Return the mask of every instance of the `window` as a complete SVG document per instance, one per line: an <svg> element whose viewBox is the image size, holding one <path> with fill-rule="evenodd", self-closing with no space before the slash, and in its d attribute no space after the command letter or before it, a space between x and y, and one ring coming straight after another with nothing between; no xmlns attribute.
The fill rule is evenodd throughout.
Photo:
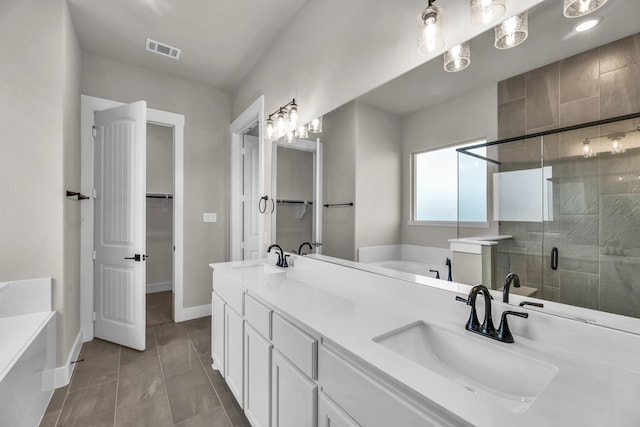
<svg viewBox="0 0 640 427"><path fill-rule="evenodd" d="M458 155L457 148L472 146L486 142L486 140L477 140L472 142L447 148L413 154L413 222L426 223L458 222L458 210L461 222L487 223L487 171L486 162L479 158L464 154ZM486 152L485 146L470 151L485 158Z"/></svg>

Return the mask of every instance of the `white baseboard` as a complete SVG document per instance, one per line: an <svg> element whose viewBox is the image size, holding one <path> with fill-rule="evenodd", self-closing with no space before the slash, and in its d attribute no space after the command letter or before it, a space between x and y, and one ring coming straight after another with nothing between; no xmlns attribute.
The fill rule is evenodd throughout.
<svg viewBox="0 0 640 427"><path fill-rule="evenodd" d="M212 315L212 308L211 304L206 304L200 306L188 307L180 309L177 308L175 312L175 322L180 322Z"/></svg>
<svg viewBox="0 0 640 427"><path fill-rule="evenodd" d="M169 291L173 289L173 285L172 282L159 282L161 283L147 284L146 287L146 293L153 293L160 292Z"/></svg>
<svg viewBox="0 0 640 427"><path fill-rule="evenodd" d="M78 359L79 354L82 346L82 336L81 331L79 331L72 347L66 361L65 366L57 367L54 374L55 388L63 387L69 383L75 366L72 362Z"/></svg>

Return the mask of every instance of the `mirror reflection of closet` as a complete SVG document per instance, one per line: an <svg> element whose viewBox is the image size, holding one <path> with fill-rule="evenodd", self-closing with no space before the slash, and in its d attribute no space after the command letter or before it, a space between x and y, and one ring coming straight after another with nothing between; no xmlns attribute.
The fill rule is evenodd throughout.
<svg viewBox="0 0 640 427"><path fill-rule="evenodd" d="M272 240L281 246L287 252L297 252L301 244L305 242L313 243L320 241L321 232L318 225L321 220L321 201L317 196L318 189L316 187L317 179L321 184L321 177L316 177L316 170L323 170L315 164L321 159L321 144L315 141L299 140L292 144L285 143L280 140L273 144L272 165L272 195L275 201L275 210L272 216ZM314 245L314 251L305 246L304 253L318 252Z"/></svg>
<svg viewBox="0 0 640 427"><path fill-rule="evenodd" d="M173 193L174 183L173 128L151 124L147 124L147 178L146 219L146 253L149 257L146 261L147 322L147 326L153 326L173 321L172 307L173 289Z"/></svg>

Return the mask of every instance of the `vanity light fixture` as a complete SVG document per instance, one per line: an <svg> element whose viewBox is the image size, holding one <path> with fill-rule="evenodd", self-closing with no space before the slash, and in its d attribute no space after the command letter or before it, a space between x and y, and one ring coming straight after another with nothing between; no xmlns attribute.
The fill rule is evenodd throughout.
<svg viewBox="0 0 640 427"><path fill-rule="evenodd" d="M622 141L623 137L624 139L625 134L621 132L609 135L610 143L610 150L612 154L617 154L624 153L625 151Z"/></svg>
<svg viewBox="0 0 640 427"><path fill-rule="evenodd" d="M448 51L444 53L444 70L448 72L457 72L462 70L466 68L470 65L470 46L468 41L463 43L455 46Z"/></svg>
<svg viewBox="0 0 640 427"><path fill-rule="evenodd" d="M321 115L320 117L314 118L308 125L308 131L311 133L322 133L323 118Z"/></svg>
<svg viewBox="0 0 640 427"><path fill-rule="evenodd" d="M583 152L584 158L590 158L596 156L596 152L593 152L592 148L590 145L590 141L587 137L583 142L582 144L583 148Z"/></svg>
<svg viewBox="0 0 640 427"><path fill-rule="evenodd" d="M590 19L583 22L579 24L575 27L575 31L578 32L582 32L587 31L593 28L600 23L600 19L596 18L594 19Z"/></svg>
<svg viewBox="0 0 640 427"><path fill-rule="evenodd" d="M525 41L528 36L528 12L523 12L525 13L513 16L506 20L495 28L495 47L499 49L507 49L517 46Z"/></svg>
<svg viewBox="0 0 640 427"><path fill-rule="evenodd" d="M420 55L427 55L435 51L444 47L444 41L442 33L444 16L442 8L432 5L436 0L428 0L428 6L417 16L417 50Z"/></svg>
<svg viewBox="0 0 640 427"><path fill-rule="evenodd" d="M270 114L265 122L265 135L266 139L271 141L284 134L288 131L293 131L297 128L298 122L298 106L293 98L289 103L279 108L274 112Z"/></svg>
<svg viewBox="0 0 640 427"><path fill-rule="evenodd" d="M564 0L564 16L570 18L581 17L591 13L598 9L605 4L608 0Z"/></svg>
<svg viewBox="0 0 640 427"><path fill-rule="evenodd" d="M299 125L296 130L295 133L295 137L298 138L303 139L307 139L309 134L309 132L307 126L303 125Z"/></svg>
<svg viewBox="0 0 640 427"><path fill-rule="evenodd" d="M470 0L471 16L471 25L485 25L495 21L501 17L505 13L506 9L505 0Z"/></svg>

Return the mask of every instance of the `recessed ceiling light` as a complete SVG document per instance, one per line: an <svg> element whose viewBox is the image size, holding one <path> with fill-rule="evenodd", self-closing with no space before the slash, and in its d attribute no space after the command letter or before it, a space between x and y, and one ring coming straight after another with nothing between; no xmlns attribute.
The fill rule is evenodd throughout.
<svg viewBox="0 0 640 427"><path fill-rule="evenodd" d="M574 29L578 32L583 32L591 29L597 25L600 21L599 19L591 19L583 22L579 24Z"/></svg>

